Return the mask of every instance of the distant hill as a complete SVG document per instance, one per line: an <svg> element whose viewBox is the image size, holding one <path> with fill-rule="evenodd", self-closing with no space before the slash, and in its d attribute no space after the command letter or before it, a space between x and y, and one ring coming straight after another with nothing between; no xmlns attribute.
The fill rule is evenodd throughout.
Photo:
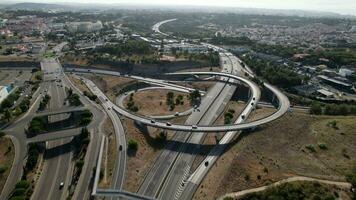
<svg viewBox="0 0 356 200"><path fill-rule="evenodd" d="M69 9L69 7L65 5L54 4L38 3L15 3L17 4L6 5L5 7L6 9L17 10L51 10L53 9L58 10L65 9Z"/></svg>
<svg viewBox="0 0 356 200"><path fill-rule="evenodd" d="M67 11L90 10L102 10L121 9L138 10L136 9L149 10L163 10L167 12L171 11L186 12L209 12L224 13L229 12L241 14L249 14L268 15L289 16L312 17L320 17L343 18L350 18L355 19L356 17L355 15L343 15L331 12L313 11L298 10L278 9L245 8L237 7L222 7L202 6L176 5L178 6L166 5L135 4L125 3L106 4L84 3L67 2L59 3L37 3L27 2L29 3L0 4L0 9L21 10L50 10Z"/></svg>

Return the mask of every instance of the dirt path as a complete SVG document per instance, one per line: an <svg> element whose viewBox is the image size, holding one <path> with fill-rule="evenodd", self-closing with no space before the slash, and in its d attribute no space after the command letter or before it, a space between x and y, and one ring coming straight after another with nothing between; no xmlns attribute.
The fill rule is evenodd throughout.
<svg viewBox="0 0 356 200"><path fill-rule="evenodd" d="M219 198L219 200L222 200L227 197L238 198L247 194L259 192L263 191L270 187L274 187L280 185L284 183L299 181L314 181L330 185L335 185L344 188L351 188L351 184L347 182L339 182L327 180L317 179L314 178L297 176L298 177L293 177L281 180L281 181L276 182L269 185L251 189L243 190L238 192L226 194Z"/></svg>

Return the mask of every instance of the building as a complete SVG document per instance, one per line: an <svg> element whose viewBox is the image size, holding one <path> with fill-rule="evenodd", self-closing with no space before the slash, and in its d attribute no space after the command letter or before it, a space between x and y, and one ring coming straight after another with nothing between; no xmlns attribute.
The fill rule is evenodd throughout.
<svg viewBox="0 0 356 200"><path fill-rule="evenodd" d="M339 80L322 75L318 75L320 76L317 76L320 80L327 84L332 86L338 89L346 91L351 91L352 89L352 84L347 83Z"/></svg>
<svg viewBox="0 0 356 200"><path fill-rule="evenodd" d="M351 76L353 72L352 70L344 68L341 68L339 71L340 76L344 77Z"/></svg>
<svg viewBox="0 0 356 200"><path fill-rule="evenodd" d="M351 30L349 31L352 32L356 32L356 26L352 26Z"/></svg>
<svg viewBox="0 0 356 200"><path fill-rule="evenodd" d="M71 32L93 32L101 30L103 27L102 22L100 21L98 21L94 23L90 22L71 22L66 25L68 31Z"/></svg>
<svg viewBox="0 0 356 200"><path fill-rule="evenodd" d="M5 86L0 86L0 103L4 101L2 100L5 100L10 93L11 89L11 87Z"/></svg>
<svg viewBox="0 0 356 200"><path fill-rule="evenodd" d="M317 89L318 94L323 97L328 98L333 98L334 97L334 93L331 92L327 90L323 89L319 89L318 91Z"/></svg>
<svg viewBox="0 0 356 200"><path fill-rule="evenodd" d="M299 86L294 87L294 88L297 92L299 95L307 96L311 96L315 94L320 88L318 86L314 85L301 85Z"/></svg>

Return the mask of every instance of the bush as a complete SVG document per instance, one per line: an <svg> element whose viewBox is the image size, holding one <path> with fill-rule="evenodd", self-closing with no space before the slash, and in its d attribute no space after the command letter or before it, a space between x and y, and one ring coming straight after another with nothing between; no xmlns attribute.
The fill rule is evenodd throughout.
<svg viewBox="0 0 356 200"><path fill-rule="evenodd" d="M135 151L138 149L138 143L135 141L130 139L128 142L128 149Z"/></svg>
<svg viewBox="0 0 356 200"><path fill-rule="evenodd" d="M82 159L77 161L76 162L75 164L77 168L82 168L84 164L84 160Z"/></svg>
<svg viewBox="0 0 356 200"><path fill-rule="evenodd" d="M309 113L312 114L318 115L322 114L322 108L319 102L313 102L309 110Z"/></svg>
<svg viewBox="0 0 356 200"><path fill-rule="evenodd" d="M15 186L15 190L16 189L22 188L25 189L29 188L30 184L27 180L22 180L18 182L17 182Z"/></svg>
<svg viewBox="0 0 356 200"><path fill-rule="evenodd" d="M0 169L0 174L3 174L7 169L7 167L3 166L1 166Z"/></svg>
<svg viewBox="0 0 356 200"><path fill-rule="evenodd" d="M306 147L309 151L314 153L315 152L316 152L315 146L311 144L307 145L306 146Z"/></svg>
<svg viewBox="0 0 356 200"><path fill-rule="evenodd" d="M325 143L319 143L318 145L320 149L325 150L327 150L328 149Z"/></svg>

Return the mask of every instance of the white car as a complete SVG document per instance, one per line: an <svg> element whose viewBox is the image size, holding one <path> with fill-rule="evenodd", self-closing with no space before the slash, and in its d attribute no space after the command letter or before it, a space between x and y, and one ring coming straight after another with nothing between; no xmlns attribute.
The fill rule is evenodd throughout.
<svg viewBox="0 0 356 200"><path fill-rule="evenodd" d="M62 189L64 186L64 182L61 182L59 186L59 189Z"/></svg>

